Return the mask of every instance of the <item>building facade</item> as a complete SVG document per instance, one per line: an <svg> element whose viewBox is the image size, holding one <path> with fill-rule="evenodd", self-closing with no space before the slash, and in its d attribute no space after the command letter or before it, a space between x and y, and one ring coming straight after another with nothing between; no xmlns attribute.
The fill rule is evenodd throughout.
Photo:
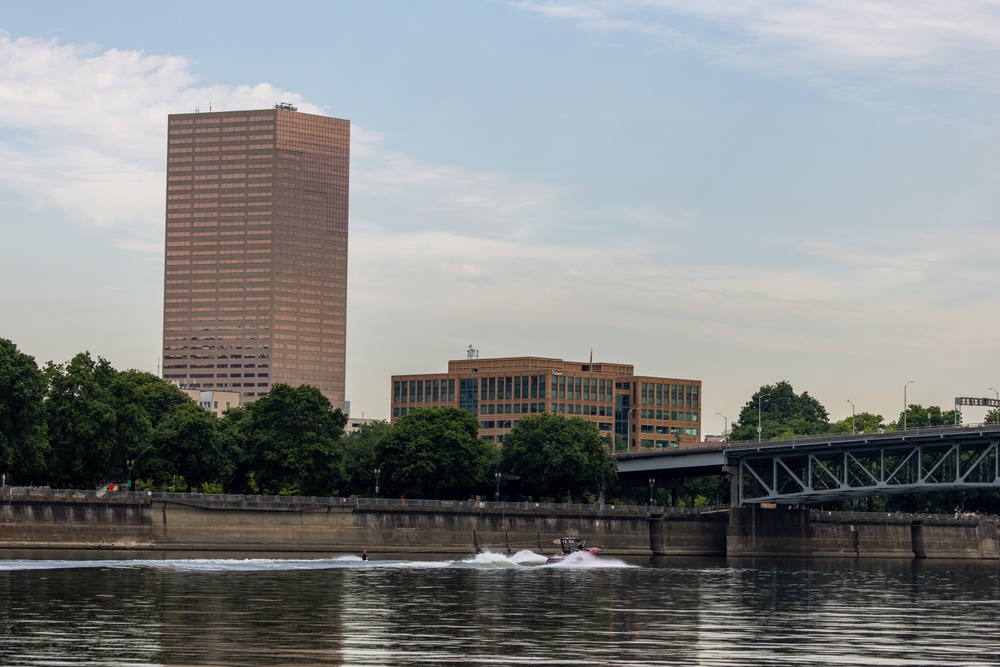
<svg viewBox="0 0 1000 667"><path fill-rule="evenodd" d="M266 395L274 383L316 385L335 407L344 408L345 392L349 155L349 121L296 112L292 106L281 104L273 109L169 115L168 128L163 350L163 378L193 389L238 391L244 404Z"/></svg>
<svg viewBox="0 0 1000 667"><path fill-rule="evenodd" d="M452 406L468 411L479 420L481 439L502 442L506 432L523 417L546 412L578 417L595 424L614 451L677 447L701 441L701 381L635 375L633 365L606 363L583 363L536 357L449 360L447 373L392 376L392 422L416 408Z"/></svg>
<svg viewBox="0 0 1000 667"><path fill-rule="evenodd" d="M240 393L229 391L218 391L210 390L202 391L191 389L180 389L195 402L218 418L222 417L226 410L240 405Z"/></svg>

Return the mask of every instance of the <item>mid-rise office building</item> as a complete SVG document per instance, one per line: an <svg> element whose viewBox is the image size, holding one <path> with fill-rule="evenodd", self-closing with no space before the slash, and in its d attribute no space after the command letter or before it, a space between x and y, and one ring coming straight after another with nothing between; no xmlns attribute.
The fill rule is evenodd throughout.
<svg viewBox="0 0 1000 667"><path fill-rule="evenodd" d="M571 362L551 358L523 357L479 359L470 354L470 359L449 361L447 373L392 376L392 422L418 407L456 407L470 412L479 419L480 435L485 440L502 442L506 432L524 417L546 412L578 417L595 424L612 449L636 451L645 448L681 447L686 443L699 442L701 433L701 381L636 375L632 365L615 363Z"/></svg>
<svg viewBox="0 0 1000 667"><path fill-rule="evenodd" d="M240 405L240 397L239 393L230 391L218 391L210 390L202 391L191 389L182 389L182 391L202 407L217 417L221 418L224 414L226 410Z"/></svg>
<svg viewBox="0 0 1000 667"><path fill-rule="evenodd" d="M238 391L244 404L266 395L273 383L316 385L335 407L344 408L345 394L349 153L349 121L302 113L282 103L272 109L170 115L168 119L166 226L163 345L163 377L191 389Z"/></svg>

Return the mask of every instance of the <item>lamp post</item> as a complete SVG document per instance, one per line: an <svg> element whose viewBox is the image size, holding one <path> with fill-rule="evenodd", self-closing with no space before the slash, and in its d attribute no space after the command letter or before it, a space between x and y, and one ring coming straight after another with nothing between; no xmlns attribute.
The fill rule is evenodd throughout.
<svg viewBox="0 0 1000 667"><path fill-rule="evenodd" d="M649 506L652 507L653 505L653 497L655 482L655 478L649 478L648 481L650 491L649 502Z"/></svg>
<svg viewBox="0 0 1000 667"><path fill-rule="evenodd" d="M728 431L728 419L726 416L721 413L716 412L716 414L723 417L724 421L724 427L722 435L724 440L726 436L726 432Z"/></svg>
<svg viewBox="0 0 1000 667"><path fill-rule="evenodd" d="M376 468L373 470L375 478L375 494L376 500L379 496L379 480L381 471L380 468Z"/></svg>
<svg viewBox="0 0 1000 667"><path fill-rule="evenodd" d="M999 392L995 389L991 387L989 390L994 391L997 400L1000 401L1000 392ZM998 411L998 423L1000 423L1000 408L993 408ZM956 420L957 418L957 413L956 415Z"/></svg>
<svg viewBox="0 0 1000 667"><path fill-rule="evenodd" d="M850 399L847 399L847 402L851 404L852 408L852 435L857 433L856 432L855 411L855 407L853 403Z"/></svg>
<svg viewBox="0 0 1000 667"><path fill-rule="evenodd" d="M627 411L626 418L626 453L630 452L631 438L631 422L632 414L636 412L637 408L632 408Z"/></svg>
<svg viewBox="0 0 1000 667"><path fill-rule="evenodd" d="M907 427L907 412L908 404L906 396L907 389L908 385L915 382L911 380L904 385L904 399L903 422L903 430L905 431Z"/></svg>
<svg viewBox="0 0 1000 667"><path fill-rule="evenodd" d="M496 490L495 499L498 503L500 498L499 488L502 475L499 471L494 474L496 486Z"/></svg>
<svg viewBox="0 0 1000 667"><path fill-rule="evenodd" d="M126 459L126 465L128 472L128 479L127 488L131 491L133 486L132 481L132 471L135 463L134 459Z"/></svg>
<svg viewBox="0 0 1000 667"><path fill-rule="evenodd" d="M758 398L758 442L760 442L762 438L762 398L771 396L768 394L761 394Z"/></svg>
<svg viewBox="0 0 1000 667"><path fill-rule="evenodd" d="M504 429L509 428L512 424L512 420L499 421L498 426L501 431L500 436L498 441L502 443L505 437L505 433Z"/></svg>

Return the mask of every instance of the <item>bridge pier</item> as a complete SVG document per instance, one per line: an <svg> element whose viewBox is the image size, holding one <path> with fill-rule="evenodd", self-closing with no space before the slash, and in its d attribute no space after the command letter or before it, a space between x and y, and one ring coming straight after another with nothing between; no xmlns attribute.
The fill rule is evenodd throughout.
<svg viewBox="0 0 1000 667"><path fill-rule="evenodd" d="M765 509L757 505L746 507L733 507L730 511L730 518L727 534L727 557L810 557L812 553L812 529L809 509L796 509L780 506L774 509Z"/></svg>

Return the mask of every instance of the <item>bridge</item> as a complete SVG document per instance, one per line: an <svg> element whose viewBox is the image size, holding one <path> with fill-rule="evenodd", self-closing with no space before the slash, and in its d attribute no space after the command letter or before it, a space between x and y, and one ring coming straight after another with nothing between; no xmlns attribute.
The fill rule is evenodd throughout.
<svg viewBox="0 0 1000 667"><path fill-rule="evenodd" d="M734 503L740 506L764 503L806 504L870 496L945 490L987 489L1000 490L1000 424L991 423L957 427L934 427L850 435L805 436L782 440L711 445L673 450L617 455L620 474L629 476L670 477L691 477L727 473L734 476Z"/></svg>

